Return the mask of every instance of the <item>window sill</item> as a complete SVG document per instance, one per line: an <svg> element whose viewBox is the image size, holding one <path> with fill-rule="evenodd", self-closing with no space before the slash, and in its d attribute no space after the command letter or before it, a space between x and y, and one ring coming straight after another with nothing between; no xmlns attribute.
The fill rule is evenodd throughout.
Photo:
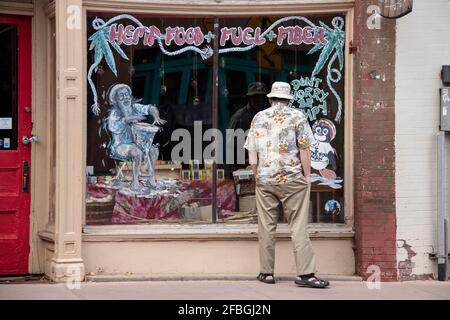
<svg viewBox="0 0 450 320"><path fill-rule="evenodd" d="M43 241L50 242L54 242L55 240L55 236L54 225L47 225L44 229L39 231L38 234L39 238Z"/></svg>
<svg viewBox="0 0 450 320"><path fill-rule="evenodd" d="M199 240L258 240L257 228L257 224L205 224L203 225L120 225L96 226L83 226L83 241L90 242L138 241ZM351 239L355 236L353 228L343 224L309 224L308 231L311 239ZM276 235L278 239L290 240L290 233L287 224L279 224L277 230Z"/></svg>

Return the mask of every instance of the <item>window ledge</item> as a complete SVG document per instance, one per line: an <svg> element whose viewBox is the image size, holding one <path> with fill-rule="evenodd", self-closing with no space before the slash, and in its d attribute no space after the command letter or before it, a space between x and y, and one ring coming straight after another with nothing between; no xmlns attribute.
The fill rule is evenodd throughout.
<svg viewBox="0 0 450 320"><path fill-rule="evenodd" d="M83 226L83 241L91 242L128 241L137 241L198 240L258 240L257 228L256 224L206 224L202 225L119 225L97 226ZM353 228L343 224L309 224L308 231L311 239L350 239L354 237L354 233ZM277 230L276 235L278 239L290 239L290 233L287 224L279 224Z"/></svg>

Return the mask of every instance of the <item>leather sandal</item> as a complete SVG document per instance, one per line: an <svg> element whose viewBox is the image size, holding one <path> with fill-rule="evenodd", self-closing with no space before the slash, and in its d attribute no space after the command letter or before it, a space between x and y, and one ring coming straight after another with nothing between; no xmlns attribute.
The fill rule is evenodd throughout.
<svg viewBox="0 0 450 320"><path fill-rule="evenodd" d="M331 284L326 280L320 279L314 275L310 275L302 277L300 276L296 278L295 283L296 284L300 286L307 286L313 288L325 288L329 286Z"/></svg>
<svg viewBox="0 0 450 320"><path fill-rule="evenodd" d="M275 284L274 274L269 274L261 273L257 276L257 280L258 280L264 283L271 284Z"/></svg>

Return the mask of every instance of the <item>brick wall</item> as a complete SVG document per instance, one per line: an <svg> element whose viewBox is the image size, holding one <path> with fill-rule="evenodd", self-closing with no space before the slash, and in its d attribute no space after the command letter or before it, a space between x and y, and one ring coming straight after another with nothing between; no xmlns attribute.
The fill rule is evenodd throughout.
<svg viewBox="0 0 450 320"><path fill-rule="evenodd" d="M437 201L436 197L437 187L437 149L436 136L439 120L439 96L438 90L442 85L440 78L441 65L450 64L450 2L446 0L415 0L413 13L397 21L396 80L396 182L397 225L397 256L400 280L425 279L436 276L436 262L429 259L428 254L437 250L436 229ZM447 136L447 199L450 194L450 140ZM450 213L449 201L447 203L447 213ZM418 33L419 28L424 31Z"/></svg>
<svg viewBox="0 0 450 320"><path fill-rule="evenodd" d="M395 165L395 20L389 20L381 19L381 29L368 29L366 20L371 16L367 12L368 5L377 4L378 1L361 0L356 2L355 23L355 44L358 48L354 58L354 148L355 210L356 246L356 269L358 274L366 278L372 274L367 271L368 266L375 265L379 267L382 281L397 281L396 252ZM375 69L381 76L381 80L373 80L369 75Z"/></svg>

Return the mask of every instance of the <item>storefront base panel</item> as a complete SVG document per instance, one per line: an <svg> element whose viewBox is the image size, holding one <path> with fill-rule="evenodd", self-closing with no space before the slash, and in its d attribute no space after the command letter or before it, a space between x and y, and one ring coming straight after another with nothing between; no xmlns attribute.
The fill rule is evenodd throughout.
<svg viewBox="0 0 450 320"><path fill-rule="evenodd" d="M160 276L164 281L172 277L192 279L201 276L209 277L228 276L244 277L256 275L259 271L258 242L253 240L191 241L186 240L168 241L123 241L83 241L83 259L87 276L106 276L110 275L125 276L146 276L156 280ZM350 276L355 275L355 262L352 239L318 239L312 241L316 254L319 274ZM296 274L291 242L287 239L277 240L275 273L281 275L292 276Z"/></svg>

